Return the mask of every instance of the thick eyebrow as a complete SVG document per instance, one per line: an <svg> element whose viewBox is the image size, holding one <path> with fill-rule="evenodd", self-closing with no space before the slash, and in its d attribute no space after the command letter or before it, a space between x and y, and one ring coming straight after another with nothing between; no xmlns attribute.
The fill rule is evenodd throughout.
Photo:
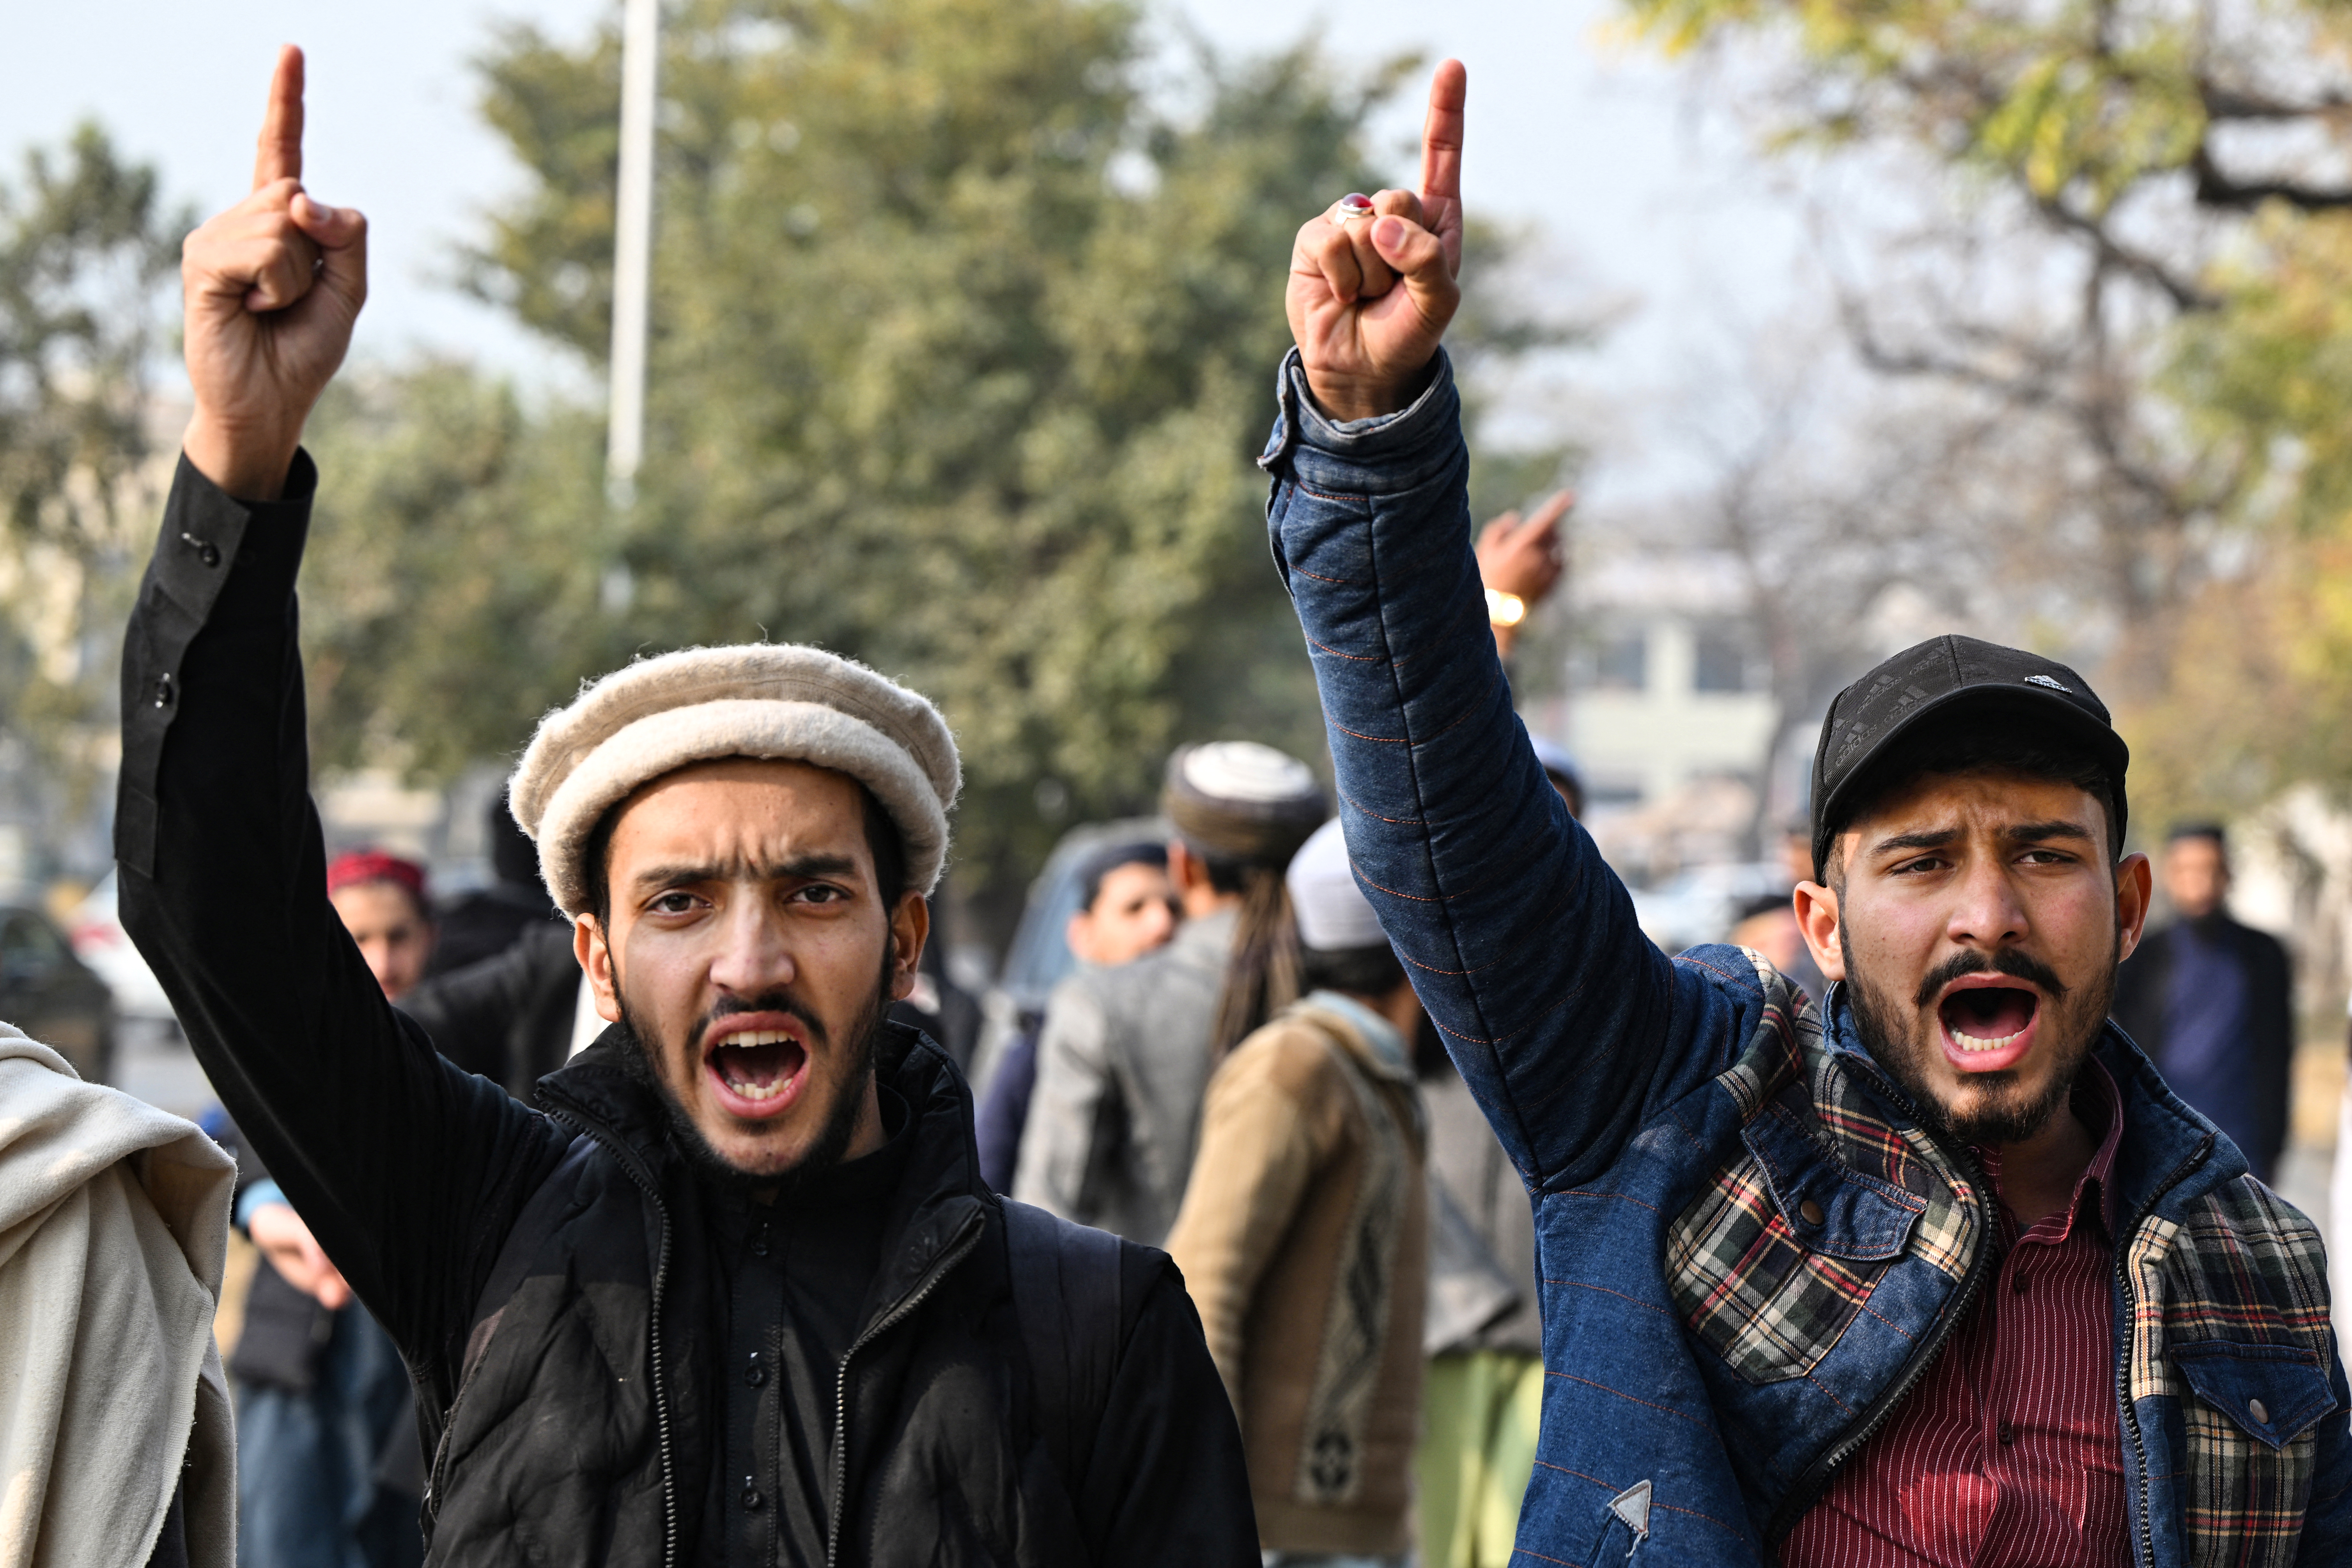
<svg viewBox="0 0 2352 1568"><path fill-rule="evenodd" d="M2040 822L2021 824L2004 829L2003 837L2014 840L2039 842L2057 838L2067 838L2091 841L2094 837L2091 831L2081 824L2060 819L2052 819Z"/></svg>
<svg viewBox="0 0 2352 1568"><path fill-rule="evenodd" d="M633 885L638 889L739 879L805 881L827 879L856 879L860 868L856 860L848 855L818 853L796 856L769 866L736 861L663 865L649 868L633 879Z"/></svg>
<svg viewBox="0 0 2352 1568"><path fill-rule="evenodd" d="M2035 844L2059 838L2092 841L2093 834L2082 825L2059 818L2009 826L2000 830L2002 838ZM1870 852L1872 858L1894 851L1914 851L1944 847L1955 842L1963 835L1958 827L1891 836L1872 846Z"/></svg>
<svg viewBox="0 0 2352 1568"><path fill-rule="evenodd" d="M1883 839L1871 847L1869 854L1873 858L1891 851L1931 849L1948 846L1962 836L1958 827L1897 835Z"/></svg>

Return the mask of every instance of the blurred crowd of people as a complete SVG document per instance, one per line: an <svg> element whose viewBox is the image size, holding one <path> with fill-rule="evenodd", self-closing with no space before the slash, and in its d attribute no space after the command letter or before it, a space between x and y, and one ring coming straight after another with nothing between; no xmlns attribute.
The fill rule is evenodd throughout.
<svg viewBox="0 0 2352 1568"><path fill-rule="evenodd" d="M2284 1145L2292 1007L2284 950L2231 919L2222 829L2175 828L2161 869L2178 921L2140 941L2153 879L2126 844L2125 747L2079 674L2037 655L1947 635L1898 654L1839 694L1787 854L1792 898L1759 901L1719 945L1668 959L1589 838L1574 760L1528 737L1507 691L1517 629L1559 581L1564 493L1465 537L1461 408L1439 341L1459 295L1462 68L1433 80L1422 191L1346 196L1303 226L1288 282L1295 340L1268 456L1274 548L1318 660L1332 773L1252 739L1200 739L1166 758L1158 826L1109 833L1075 867L1066 978L981 1049L978 1006L942 973L932 914L962 773L952 731L920 693L818 647L767 644L677 650L612 671L541 722L491 816L493 883L437 908L422 866L375 847L329 856L310 796L295 589L317 475L299 441L365 295L365 221L301 189L302 59L287 50L275 78L251 196L188 238L186 356L198 407L127 638L118 853L123 912L220 1098L201 1137L0 1029L0 1563L135 1563L277 1568L498 1563L880 1562L1496 1568L1538 1543L1596 1562L2112 1563L2137 1521L2151 1564L2352 1552L2352 1461L2315 1231L2262 1185ZM253 1248L225 1368L212 1342L227 1219Z"/></svg>
<svg viewBox="0 0 2352 1568"><path fill-rule="evenodd" d="M1409 978L1356 883L1325 790L1305 762L1253 742L1184 746L1167 763L1163 834L1112 837L1076 868L1076 907L1059 933L1077 968L977 1060L978 1009L941 977L896 1011L945 1041L974 1078L976 1160L990 1187L1053 1213L1171 1252L1183 1275L1244 1437L1256 1524L1269 1563L1421 1563L1425 1568L1502 1568L1537 1452L1543 1386L1535 1237L1526 1186L1424 1016ZM248 1568L396 1568L423 1561L414 1521L425 1489L406 1368L233 1122L216 1110L204 1125L236 1160L233 1219L257 1253L226 1365L236 1392L241 1561ZM441 1054L520 1098L605 1028L532 847L501 796L488 809L491 879L436 907L419 863L375 848L345 852L327 865L327 898L385 997L425 1025ZM2190 1100L2231 1132L2266 1177L2284 1140L2292 1006L2284 949L2229 917L2226 840L2220 826L2195 822L2171 832L2162 873L2178 923L2154 931L2125 969L2116 1010ZM1498 651L1556 583L1563 492L1525 522L1510 515L1481 534ZM1785 895L1756 900L1724 939L1758 952L1815 998L1824 987ZM1585 810L1576 763L1556 742L1535 739L1535 753L1571 817ZM1784 837L1790 884L1811 875L1811 826L1799 819Z"/></svg>

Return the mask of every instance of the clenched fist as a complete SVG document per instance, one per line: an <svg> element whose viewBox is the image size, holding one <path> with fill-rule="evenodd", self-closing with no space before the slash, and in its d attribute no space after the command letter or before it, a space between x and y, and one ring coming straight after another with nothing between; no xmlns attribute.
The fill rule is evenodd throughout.
<svg viewBox="0 0 2352 1568"><path fill-rule="evenodd" d="M1439 65L1433 80L1424 131L1420 191L1382 190L1359 216L1339 206L1307 222L1295 243L1285 305L1310 391L1326 413L1345 422L1402 408L1424 385L1444 332L1458 307L1463 219L1459 187L1467 72L1451 58Z"/></svg>
<svg viewBox="0 0 2352 1568"><path fill-rule="evenodd" d="M259 142L252 195L189 235L183 254L185 359L194 397L194 414L183 445L189 461L213 483L242 500L274 500L281 493L309 414L343 359L366 292L365 220L357 211L326 206L301 187L304 65L301 50L289 45L279 54Z"/></svg>

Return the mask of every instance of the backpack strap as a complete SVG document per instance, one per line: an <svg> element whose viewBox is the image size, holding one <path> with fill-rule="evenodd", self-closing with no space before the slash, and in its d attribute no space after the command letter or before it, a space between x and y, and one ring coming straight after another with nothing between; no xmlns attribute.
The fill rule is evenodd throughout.
<svg viewBox="0 0 2352 1568"><path fill-rule="evenodd" d="M1108 1403L1123 1333L1121 1241L1109 1233L1072 1223L1034 1206L1007 1199L1003 1201L1010 1258L1012 1291L1032 1373L1034 1418L1057 1472L1074 1492Z"/></svg>

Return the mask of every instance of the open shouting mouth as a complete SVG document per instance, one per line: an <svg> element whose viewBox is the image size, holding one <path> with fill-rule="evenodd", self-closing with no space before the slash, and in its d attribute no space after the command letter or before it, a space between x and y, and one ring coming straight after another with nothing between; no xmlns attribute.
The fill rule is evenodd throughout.
<svg viewBox="0 0 2352 1568"><path fill-rule="evenodd" d="M1998 973L1960 977L1949 985L1937 1007L1941 1040L1947 1059L1961 1073L1979 1073L2011 1069L2028 1054L2038 1032L2041 999L2037 992Z"/></svg>
<svg viewBox="0 0 2352 1568"><path fill-rule="evenodd" d="M799 1099L807 1083L810 1059L804 1025L788 1016L773 1014L738 1014L720 1018L707 1033L703 1051L703 1071L719 1105L730 1114L751 1121L780 1115Z"/></svg>

